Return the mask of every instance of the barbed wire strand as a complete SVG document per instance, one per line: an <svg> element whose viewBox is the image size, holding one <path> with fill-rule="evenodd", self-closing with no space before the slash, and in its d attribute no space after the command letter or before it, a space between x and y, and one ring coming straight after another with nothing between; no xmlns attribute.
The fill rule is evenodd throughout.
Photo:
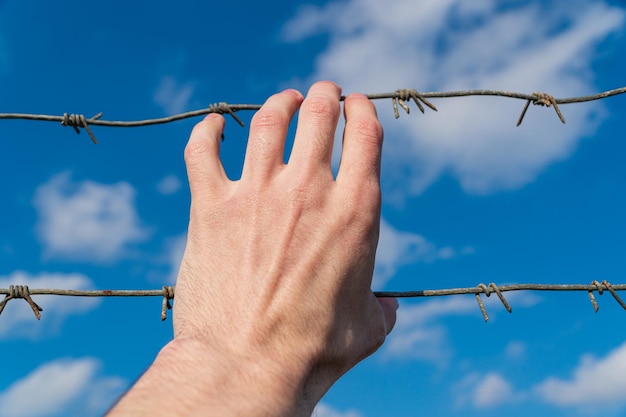
<svg viewBox="0 0 626 417"><path fill-rule="evenodd" d="M442 92L419 92L414 89L400 89L393 92L369 94L365 95L372 100L391 99L395 118L399 117L398 104L409 115L410 109L407 104L411 99L415 102L421 112L425 111L423 104L437 112L436 107L426 99L433 98L446 98L476 96L494 96L526 100L525 105L517 122L517 127L521 124L528 108L531 103L538 106L553 107L562 123L566 123L558 105L565 104L579 103L603 99L626 93L626 86L596 94L578 97L558 99L549 94L542 92L534 92L530 94L520 93L503 90L473 90ZM236 116L235 112L239 111L260 109L261 104L229 104L225 102L219 102L210 105L206 108L159 118L131 121L116 121L102 120L101 112L90 118L86 118L83 114L71 114L65 113L61 116L37 114L11 113L0 113L0 119L12 119L57 122L64 126L71 126L79 134L80 128L84 128L94 144L99 143L89 126L124 127L137 127L168 123L212 113L229 114L240 126L244 127L244 122ZM344 101L346 96L341 96L340 100Z"/></svg>
<svg viewBox="0 0 626 417"><path fill-rule="evenodd" d="M468 287L430 290L373 292L376 297L414 298L421 297L435 297L474 294L485 322L488 322L488 315L480 294L485 294L488 298L492 294L496 294L508 312L512 314L512 308L502 293L517 291L586 291L588 295L595 312L599 311L599 306L594 295L594 291L601 295L607 290L624 310L626 310L626 304L616 292L626 290L626 284L612 284L606 280L600 282L595 280L588 284L511 284L499 286L492 282L487 285L481 283L474 287ZM5 298L0 303L0 315L9 300L21 298L25 299L31 307L38 320L41 316L40 312L44 310L32 300L31 295L46 295L92 297L123 297L156 296L163 297L161 315L162 320L166 319L168 310L172 308L171 301L175 295L175 286L164 286L160 289L150 290L82 290L60 289L30 289L25 285L10 285L8 289L0 289L0 294L6 294Z"/></svg>

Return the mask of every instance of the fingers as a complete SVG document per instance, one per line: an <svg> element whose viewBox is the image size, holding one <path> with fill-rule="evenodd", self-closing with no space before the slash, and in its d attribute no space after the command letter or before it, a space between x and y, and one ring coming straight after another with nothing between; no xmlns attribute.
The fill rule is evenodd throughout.
<svg viewBox="0 0 626 417"><path fill-rule="evenodd" d="M396 298L376 298L379 304L383 313L384 320L386 328L386 334L388 335L392 330L396 322L396 313L399 306L398 302Z"/></svg>
<svg viewBox="0 0 626 417"><path fill-rule="evenodd" d="M307 169L321 166L327 166L329 171L335 132L340 112L340 100L341 89L334 83L326 81L316 83L310 88L305 100L302 104L298 120L298 125L289 164L299 171L307 171Z"/></svg>
<svg viewBox="0 0 626 417"><path fill-rule="evenodd" d="M250 132L244 165L242 173L242 179L249 178L255 181L266 181L276 169L284 165L283 158L285 140L290 123L303 100L302 94L295 90L287 90L269 98L254 116L251 123Z"/></svg>
<svg viewBox="0 0 626 417"><path fill-rule="evenodd" d="M344 111L346 120L341 161L337 177L337 182L352 185L363 184L364 182L378 184L380 179L380 166L383 136L383 129L377 117L376 110L372 102L365 96L361 94L351 94L344 101Z"/></svg>
<svg viewBox="0 0 626 417"><path fill-rule="evenodd" d="M211 193L217 188L227 183L228 179L220 159L219 154L222 134L225 122L223 116L216 114L208 114L205 119L196 125L192 131L184 153L190 187L192 194L207 192Z"/></svg>

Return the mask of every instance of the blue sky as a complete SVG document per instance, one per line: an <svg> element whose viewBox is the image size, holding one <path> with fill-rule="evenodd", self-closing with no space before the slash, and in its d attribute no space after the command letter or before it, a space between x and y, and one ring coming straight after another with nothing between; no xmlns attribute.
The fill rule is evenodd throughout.
<svg viewBox="0 0 626 417"><path fill-rule="evenodd" d="M103 114L108 120L137 120L197 109L215 102L258 103L284 87L306 88L317 79L333 79L350 92L377 93L410 87L430 91L488 88L526 92L545 91L557 97L584 95L623 86L626 11L622 3L578 0L572 2L423 0L346 0L326 2L177 2L59 2L0 0L0 112ZM385 131L383 158L383 214L374 289L403 290L474 286L478 283L587 283L594 279L625 283L625 220L623 115L626 96L561 108L568 122L562 126L552 109L531 107L522 126L514 127L524 102L497 98L432 99L440 111L420 114L412 103L412 113L394 121L390 100L376 102ZM514 311L510 316L496 298L487 300L490 322L484 323L473 296L402 300L396 328L384 346L335 385L315 411L318 417L441 416L626 416L626 339L621 330L626 314L609 295L599 297L600 311L595 315L585 293L526 293L507 294ZM100 144L94 147L87 135L52 123L0 120L0 288L24 283L33 288L154 288L173 283L184 243L189 201L182 152L194 119L165 125L130 129L93 127ZM0 415L10 417L98 416L149 364L156 353L172 336L171 321L160 322L160 298L87 299L35 296L44 310L38 323L24 301L11 301L0 318L0 354L6 359L0 378ZM228 119L222 153L229 176L237 178L243 158L247 131ZM238 114L248 123L252 113Z"/></svg>

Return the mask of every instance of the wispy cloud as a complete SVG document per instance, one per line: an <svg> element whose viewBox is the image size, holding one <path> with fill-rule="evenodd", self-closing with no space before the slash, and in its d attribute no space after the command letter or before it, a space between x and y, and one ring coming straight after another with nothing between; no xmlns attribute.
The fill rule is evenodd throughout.
<svg viewBox="0 0 626 417"><path fill-rule="evenodd" d="M459 253L468 254L473 252L469 248L465 248L459 251L449 246L439 247L422 236L418 234L396 230L385 220L381 219L379 243L377 251L374 275L372 286L375 289L382 289L388 280L392 278L401 267L419 262L432 262L436 260L453 258Z"/></svg>
<svg viewBox="0 0 626 417"><path fill-rule="evenodd" d="M415 305L406 305L402 304L397 313L397 323L382 348L382 358L395 358L403 360L416 360L431 363L440 368L445 368L454 355L454 347L449 339L449 333L446 321L449 317L471 315L480 320L480 310L474 297L460 296L451 296L422 301ZM507 299L514 308L529 308L540 302L540 298L529 293L520 292L507 294ZM494 320L504 310L498 297L492 296L488 298L483 297L483 301L489 313L490 320ZM513 349L520 350L521 346ZM517 352L520 356L524 352Z"/></svg>
<svg viewBox="0 0 626 417"><path fill-rule="evenodd" d="M470 314L472 312L476 313L478 309L475 299L464 297L449 297L451 298L430 300L414 305L402 305L397 314L397 321L393 331L388 338L383 346L382 357L388 358L393 357L397 358L418 360L432 363L440 367L446 366L453 353L453 349L448 338L448 331L442 320L447 317Z"/></svg>
<svg viewBox="0 0 626 417"><path fill-rule="evenodd" d="M187 236L186 232L179 235L171 236L164 239L159 253L152 258L151 268L148 274L149 280L160 285L170 285L175 283L186 246Z"/></svg>
<svg viewBox="0 0 626 417"><path fill-rule="evenodd" d="M168 239L166 243L167 249L166 256L166 260L170 270L168 276L168 282L175 283L180 265L183 257L186 246L187 235L184 233L182 235Z"/></svg>
<svg viewBox="0 0 626 417"><path fill-rule="evenodd" d="M520 401L527 397L526 393L515 391L511 383L503 376L496 372L490 372L485 374L476 373L472 373L468 375L452 387L452 393L455 399L456 406L465 408L469 405L475 408L480 409L492 408L496 406Z"/></svg>
<svg viewBox="0 0 626 417"><path fill-rule="evenodd" d="M353 410L349 410L342 412L334 408L327 404L323 403L318 403L313 412L311 417L363 417L359 412Z"/></svg>
<svg viewBox="0 0 626 417"><path fill-rule="evenodd" d="M557 96L574 96L595 90L590 77L596 45L624 25L625 13L623 9L588 0L578 0L573 3L529 1L504 3L493 1L429 0L416 3L410 0L374 1L347 0L330 2L323 6L304 6L284 27L284 39L294 42L319 34L329 34L328 45L316 59L314 73L306 80L331 79L341 84L346 91L379 92L411 87L423 90L449 90L479 88L497 88L529 92L546 91ZM389 102L377 103L386 131L384 159L386 196L393 197L407 193L418 194L444 174L455 176L467 192L484 193L519 187L531 181L551 163L569 157L580 139L594 132L603 114L603 103L566 107L565 111L568 122L564 127L551 110L532 108L522 126L516 129L515 123L522 106L522 102L495 98L435 100L440 111L436 113L405 115L395 122Z"/></svg>
<svg viewBox="0 0 626 417"><path fill-rule="evenodd" d="M508 359L513 361L517 361L525 357L527 350L527 344L523 342L513 340L508 343L504 351L504 356Z"/></svg>
<svg viewBox="0 0 626 417"><path fill-rule="evenodd" d="M550 377L535 387L535 392L546 402L563 407L578 407L588 409L592 403L595 409L603 406L626 406L626 398L624 394L626 390L626 342L611 351L604 358L597 358L592 355L584 355L577 367L573 370L571 378L565 379Z"/></svg>
<svg viewBox="0 0 626 417"><path fill-rule="evenodd" d="M195 84L190 82L182 83L173 76L171 75L166 75L160 79L153 96L154 101L166 114L171 115L179 113L188 110L188 106L194 92Z"/></svg>
<svg viewBox="0 0 626 417"><path fill-rule="evenodd" d="M182 186L182 182L177 176L173 175L167 175L158 182L156 186L158 192L164 195L170 195L175 193L180 190Z"/></svg>
<svg viewBox="0 0 626 417"><path fill-rule="evenodd" d="M23 300L15 300L8 302L2 314L2 320L0 320L0 338L9 338L22 337L31 338L59 331L65 319L72 315L84 314L94 309L100 304L100 300L96 298L87 298L75 297L67 298L47 296L31 296L44 310L42 314L46 320L37 321L29 305ZM78 290L91 289L95 286L87 277L81 274L43 273L34 276L19 270L7 276L0 276L0 288L6 288L10 285L27 285L32 288L74 289Z"/></svg>
<svg viewBox="0 0 626 417"><path fill-rule="evenodd" d="M108 376L99 376L98 371L101 366L99 360L92 358L73 359L65 358L43 364L21 379L10 385L4 392L0 393L0 415L7 417L41 417L61 415L80 415L85 417L102 415L109 406L128 384L123 378Z"/></svg>
<svg viewBox="0 0 626 417"><path fill-rule="evenodd" d="M134 205L135 192L132 186L125 182L109 185L86 181L72 183L69 171L55 176L36 190L34 204L39 216L37 227L38 236L44 247L44 256L72 260L107 262L114 261L124 256L127 245L147 239L148 231L141 224Z"/></svg>

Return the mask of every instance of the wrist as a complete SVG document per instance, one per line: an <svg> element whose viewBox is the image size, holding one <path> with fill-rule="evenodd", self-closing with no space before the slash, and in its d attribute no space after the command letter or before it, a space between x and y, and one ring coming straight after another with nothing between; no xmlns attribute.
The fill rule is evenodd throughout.
<svg viewBox="0 0 626 417"><path fill-rule="evenodd" d="M291 367L286 375L284 364L286 359L266 357L227 357L216 355L201 341L179 337L167 344L160 352L152 365L116 407L110 417L127 415L174 416L203 415L272 417L285 416L310 416L315 405L323 393L313 394L309 388L310 374L308 370Z"/></svg>

